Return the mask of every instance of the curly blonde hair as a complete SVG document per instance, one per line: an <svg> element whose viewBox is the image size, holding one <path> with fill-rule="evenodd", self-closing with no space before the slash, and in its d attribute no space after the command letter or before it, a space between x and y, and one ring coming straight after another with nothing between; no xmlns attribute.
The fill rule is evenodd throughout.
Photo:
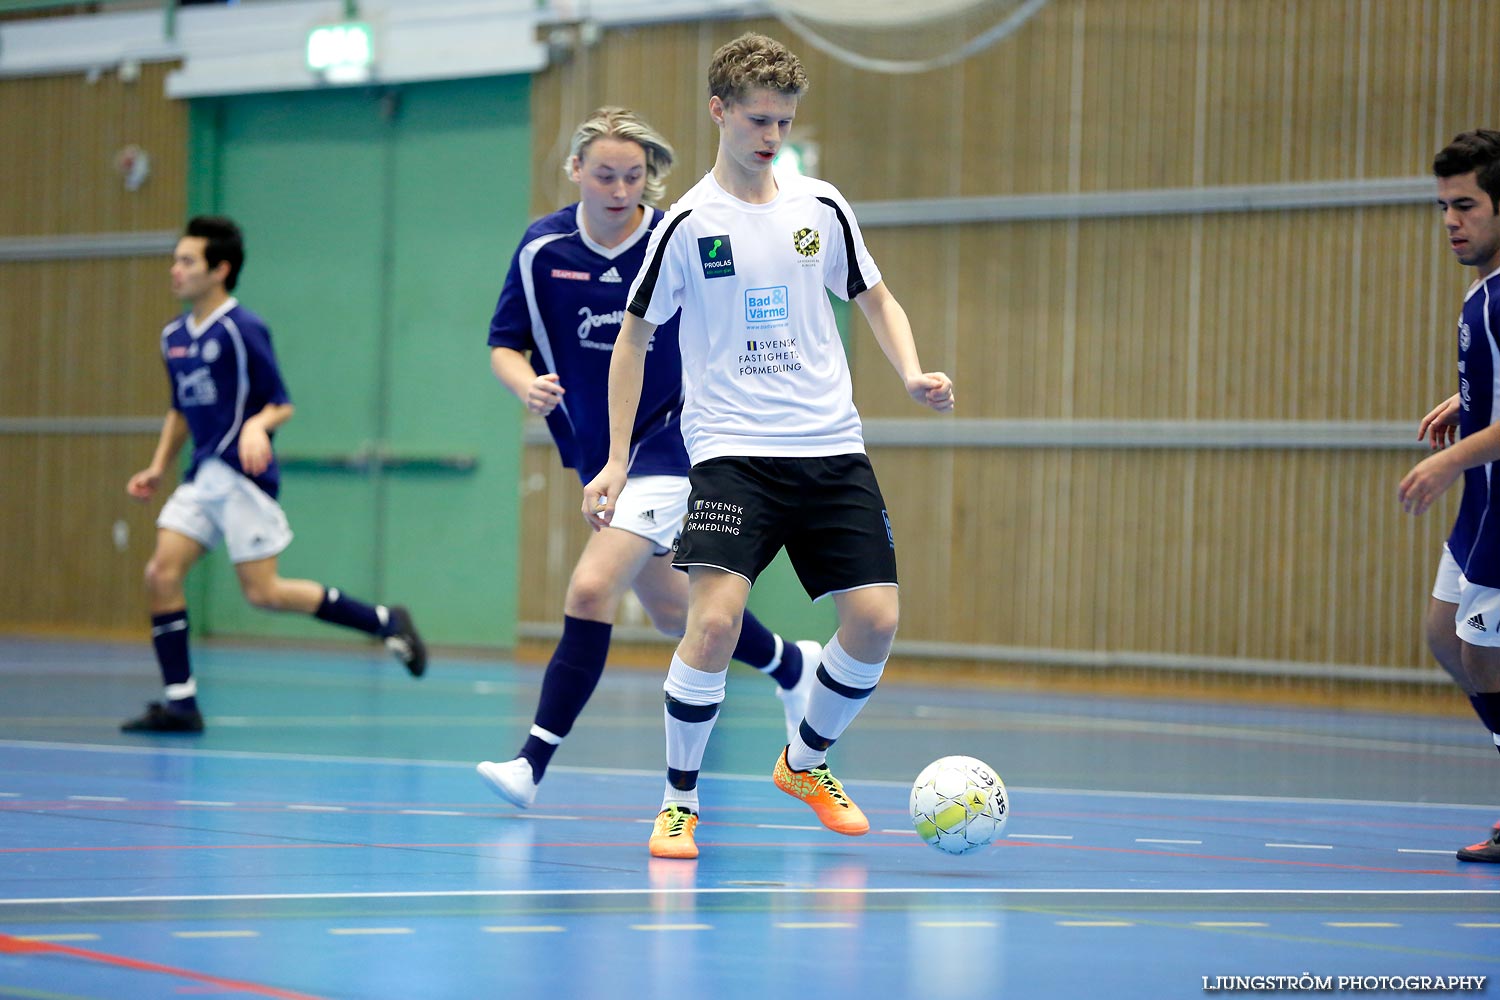
<svg viewBox="0 0 1500 1000"><path fill-rule="evenodd" d="M594 111L576 129L563 165L564 174L571 180L575 157L580 161L591 144L598 139L606 138L637 143L644 150L646 162L646 179L642 200L649 204L655 204L665 197L666 188L664 182L674 163L675 151L669 142L655 129L634 111L623 107L605 106Z"/></svg>
<svg viewBox="0 0 1500 1000"><path fill-rule="evenodd" d="M720 47L713 56L708 71L709 93L727 104L743 99L754 89L767 89L783 95L800 98L809 87L808 78L797 56L781 43L767 36L754 33L746 33Z"/></svg>

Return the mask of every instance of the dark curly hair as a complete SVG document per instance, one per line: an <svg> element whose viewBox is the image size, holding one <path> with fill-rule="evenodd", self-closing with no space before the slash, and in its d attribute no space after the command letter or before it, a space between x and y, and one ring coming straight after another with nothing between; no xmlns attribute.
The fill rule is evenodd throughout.
<svg viewBox="0 0 1500 1000"><path fill-rule="evenodd" d="M1459 134L1434 157L1433 172L1436 177L1446 178L1474 172L1479 188L1490 196L1495 213L1500 214L1500 132L1492 129L1477 129Z"/></svg>

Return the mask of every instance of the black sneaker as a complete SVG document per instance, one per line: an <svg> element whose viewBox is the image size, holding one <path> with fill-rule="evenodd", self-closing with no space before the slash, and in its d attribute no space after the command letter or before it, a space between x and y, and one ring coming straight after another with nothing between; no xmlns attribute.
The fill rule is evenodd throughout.
<svg viewBox="0 0 1500 1000"><path fill-rule="evenodd" d="M141 732L195 734L204 732L204 723L202 715L196 708L186 711L174 711L161 702L150 702L143 716L123 722L120 728L122 732Z"/></svg>
<svg viewBox="0 0 1500 1000"><path fill-rule="evenodd" d="M1500 864L1500 821L1492 829L1491 834L1487 840L1459 849L1456 853L1457 859L1462 861L1495 863Z"/></svg>
<svg viewBox="0 0 1500 1000"><path fill-rule="evenodd" d="M397 605L389 607L391 632L384 639L385 645L406 668L413 677L420 677L426 672L427 656L425 646L406 607Z"/></svg>

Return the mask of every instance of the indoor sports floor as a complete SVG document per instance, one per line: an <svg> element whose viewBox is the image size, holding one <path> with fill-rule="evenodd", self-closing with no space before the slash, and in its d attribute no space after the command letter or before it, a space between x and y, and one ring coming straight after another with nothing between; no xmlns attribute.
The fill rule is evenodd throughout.
<svg viewBox="0 0 1500 1000"><path fill-rule="evenodd" d="M867 838L839 838L768 782L784 733L769 680L736 667L705 767L698 862L653 861L644 846L661 791L661 676L643 669L611 670L527 812L494 799L472 770L476 760L511 757L529 723L541 670L500 661L438 657L418 682L376 651L199 644L196 667L209 731L201 737L122 736L116 726L159 692L148 646L5 639L0 644L0 998L52 1000L234 996L300 998L648 997L1158 998L1200 996L1222 976L1481 976L1500 977L1500 866L1462 865L1452 855L1500 818L1500 760L1473 718L884 685L831 757L834 768L873 821ZM966 857L947 857L917 841L906 814L909 781L931 759L956 752L986 759L1009 784L1012 815L1001 842Z"/></svg>

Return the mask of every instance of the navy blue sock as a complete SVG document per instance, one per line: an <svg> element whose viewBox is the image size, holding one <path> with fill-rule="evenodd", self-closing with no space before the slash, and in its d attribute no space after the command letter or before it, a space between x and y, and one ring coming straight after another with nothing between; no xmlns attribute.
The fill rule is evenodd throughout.
<svg viewBox="0 0 1500 1000"><path fill-rule="evenodd" d="M612 631L612 624L565 616L562 636L546 668L533 728L543 730L560 741L567 736L596 688L604 669ZM519 754L531 763L535 779L540 780L558 744L542 738L532 732Z"/></svg>
<svg viewBox="0 0 1500 1000"><path fill-rule="evenodd" d="M781 659L774 669L769 669L775 656L776 636L748 609L744 612L739 640L732 654L733 658L768 674L784 689L792 689L801 678L803 657L800 651L793 642L783 642Z"/></svg>
<svg viewBox="0 0 1500 1000"><path fill-rule="evenodd" d="M377 608L344 594L334 587L327 587L322 601L315 614L316 618L334 624L379 636L385 636L390 616L382 616Z"/></svg>
<svg viewBox="0 0 1500 1000"><path fill-rule="evenodd" d="M1500 737L1500 692L1482 692L1470 696L1470 701L1483 724L1487 727L1492 734ZM1500 750L1500 743L1497 743L1497 750Z"/></svg>
<svg viewBox="0 0 1500 1000"><path fill-rule="evenodd" d="M167 689L167 708L172 711L186 713L198 710L195 693L187 693L173 698L174 688L178 691L196 692L192 677L189 654L189 629L187 611L184 609L151 616L152 640L164 684Z"/></svg>

